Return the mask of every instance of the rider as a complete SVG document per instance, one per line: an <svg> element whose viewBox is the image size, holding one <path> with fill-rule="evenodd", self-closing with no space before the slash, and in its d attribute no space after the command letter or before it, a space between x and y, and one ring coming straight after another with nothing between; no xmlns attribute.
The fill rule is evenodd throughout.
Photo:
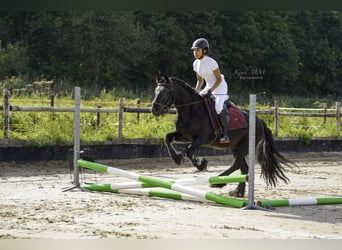
<svg viewBox="0 0 342 250"><path fill-rule="evenodd" d="M228 86L224 78L224 75L221 74L218 64L214 59L208 56L209 52L209 45L208 41L204 38L199 38L193 42L192 48L195 59L193 63L193 69L196 73L197 81L195 89L202 97L208 95L210 96L212 94L215 98L215 109L220 121L221 131L220 143L229 143L230 141L225 129L228 125L229 121L229 114L225 108L223 108L225 101L229 99L228 92ZM204 81L204 79L206 83L205 88L201 90Z"/></svg>

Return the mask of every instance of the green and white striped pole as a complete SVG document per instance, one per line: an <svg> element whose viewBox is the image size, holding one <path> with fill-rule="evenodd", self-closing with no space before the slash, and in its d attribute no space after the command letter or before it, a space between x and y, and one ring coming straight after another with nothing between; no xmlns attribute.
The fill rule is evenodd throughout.
<svg viewBox="0 0 342 250"><path fill-rule="evenodd" d="M261 200L257 202L258 205L262 207L271 207L290 206L294 206L315 205L327 205L338 204L342 204L342 197L329 197L325 198L302 198L288 199L268 200Z"/></svg>
<svg viewBox="0 0 342 250"><path fill-rule="evenodd" d="M203 177L183 178L181 179L169 180L170 182L179 184L184 185L200 184L204 183L213 184L222 184L231 183L242 182L246 182L247 178L247 175L241 175L237 176L223 176ZM127 189L142 188L146 188L155 187L155 185L151 185L146 183L140 182L124 182L120 183L114 183L108 184L106 185L110 185L112 189Z"/></svg>
<svg viewBox="0 0 342 250"><path fill-rule="evenodd" d="M165 188L184 193L205 199L213 201L219 204L227 205L238 208L241 208L247 204L247 201L239 199L220 196L213 193L209 192L202 191L194 188L188 187L168 181L163 180L155 177L145 176L123 170L117 168L111 167L96 163L83 160L78 160L78 164L79 166L91 169L102 172L110 173L114 174L131 179L143 182L152 185Z"/></svg>
<svg viewBox="0 0 342 250"><path fill-rule="evenodd" d="M84 186L82 187L84 188L91 191L100 191L105 192L122 193L126 194L143 195L153 197L167 198L171 199L182 200L194 201L203 202L213 202L208 200L197 197L190 195L170 190L162 190L157 188L149 189L116 189L112 189L110 184L98 184L94 185L90 185Z"/></svg>

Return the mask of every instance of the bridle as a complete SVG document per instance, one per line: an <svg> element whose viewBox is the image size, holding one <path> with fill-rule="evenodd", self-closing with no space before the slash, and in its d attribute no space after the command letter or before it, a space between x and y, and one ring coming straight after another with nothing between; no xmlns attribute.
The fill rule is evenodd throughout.
<svg viewBox="0 0 342 250"><path fill-rule="evenodd" d="M173 105L175 101L174 92L172 88L172 84L170 83L158 83L158 86L163 87L164 87L169 91L169 95L167 99L166 104L161 103L157 102L154 102L154 104L160 106L164 112L170 109L172 105Z"/></svg>
<svg viewBox="0 0 342 250"><path fill-rule="evenodd" d="M170 82L166 83L158 83L158 86L164 87L169 91L169 95L167 99L166 104L155 102L153 103L161 107L164 112L170 109L174 104L175 108L187 106L193 105L199 103L204 102L204 100L197 101L188 103L179 104L175 104L175 101L174 90L172 87L172 83Z"/></svg>

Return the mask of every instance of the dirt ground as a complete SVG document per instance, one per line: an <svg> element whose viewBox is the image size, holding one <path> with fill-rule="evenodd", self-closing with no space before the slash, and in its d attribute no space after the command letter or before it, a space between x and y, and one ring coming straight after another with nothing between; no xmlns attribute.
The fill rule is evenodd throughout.
<svg viewBox="0 0 342 250"><path fill-rule="evenodd" d="M123 194L96 192L85 192L78 189L62 192L64 188L72 186L72 177L67 162L55 161L26 164L0 163L0 239L315 239L342 239L342 205L299 206L279 207L272 211L244 210L216 204ZM284 155L288 158L296 162L298 167L288 170L287 174L291 181L288 185L281 183L275 188L267 188L260 176L260 168L256 165L255 200L318 197L342 197L342 152L333 153L313 153ZM187 160L183 166L177 166L168 158L98 161L107 165L131 171L140 174L166 178L183 178L201 176L215 176L226 169L232 160L232 155L207 157L209 164L208 171L198 172ZM100 183L125 182L129 180L113 175L88 171L80 175L81 182ZM193 187L225 196L237 184L230 184L221 189L211 188L206 184L199 184Z"/></svg>

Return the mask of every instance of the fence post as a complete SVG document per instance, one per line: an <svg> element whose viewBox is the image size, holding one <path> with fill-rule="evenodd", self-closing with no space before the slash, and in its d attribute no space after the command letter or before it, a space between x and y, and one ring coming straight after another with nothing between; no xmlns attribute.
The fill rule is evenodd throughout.
<svg viewBox="0 0 342 250"><path fill-rule="evenodd" d="M54 107L54 95L50 95L50 107Z"/></svg>
<svg viewBox="0 0 342 250"><path fill-rule="evenodd" d="M324 107L324 114L323 123L326 124L326 120L327 108L327 104L325 104Z"/></svg>
<svg viewBox="0 0 342 250"><path fill-rule="evenodd" d="M99 127L100 127L101 121L100 123L101 116L100 112L97 112L96 115L96 126ZM102 106L98 105L97 108L102 108Z"/></svg>
<svg viewBox="0 0 342 250"><path fill-rule="evenodd" d="M51 96L50 94L50 107L54 107L54 103L55 99L54 97L56 97L52 94ZM52 112L51 116L50 116L53 121L55 121L56 116L55 112Z"/></svg>
<svg viewBox="0 0 342 250"><path fill-rule="evenodd" d="M140 120L140 114L141 113L137 112L137 124L139 124ZM138 108L140 108L140 102L141 104L140 98L139 100L138 98L136 103Z"/></svg>
<svg viewBox="0 0 342 250"><path fill-rule="evenodd" d="M123 131L123 122L124 106L124 100L125 99L121 98L119 100L119 110L118 114L119 116L118 133L118 137L120 140L123 136L122 129Z"/></svg>
<svg viewBox="0 0 342 250"><path fill-rule="evenodd" d="M336 124L337 132L337 136L340 137L340 102L336 102Z"/></svg>
<svg viewBox="0 0 342 250"><path fill-rule="evenodd" d="M275 107L275 113L274 111L275 119L275 132L274 136L277 137L278 137L279 123L279 105L277 100L276 99L274 103Z"/></svg>
<svg viewBox="0 0 342 250"><path fill-rule="evenodd" d="M10 119L10 91L8 90L4 90L4 139L9 139L9 135Z"/></svg>

